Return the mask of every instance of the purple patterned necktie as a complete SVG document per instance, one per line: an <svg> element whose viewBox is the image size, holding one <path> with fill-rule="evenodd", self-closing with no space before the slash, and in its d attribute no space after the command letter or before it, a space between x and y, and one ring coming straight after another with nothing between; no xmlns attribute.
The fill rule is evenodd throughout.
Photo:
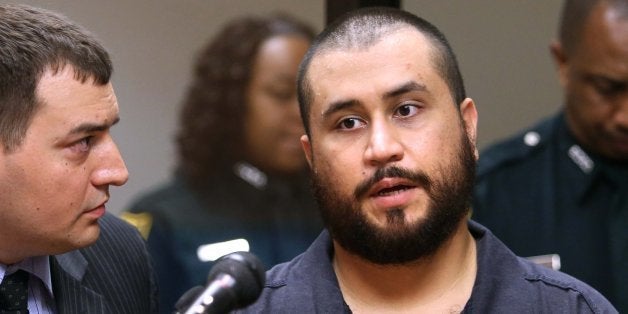
<svg viewBox="0 0 628 314"><path fill-rule="evenodd" d="M5 277L0 285L0 314L28 314L28 284L29 274L25 271L19 270L14 273Z"/></svg>

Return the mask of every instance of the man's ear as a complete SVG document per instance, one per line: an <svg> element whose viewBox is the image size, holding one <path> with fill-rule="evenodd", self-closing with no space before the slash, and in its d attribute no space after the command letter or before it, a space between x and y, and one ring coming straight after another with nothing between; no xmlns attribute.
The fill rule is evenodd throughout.
<svg viewBox="0 0 628 314"><path fill-rule="evenodd" d="M465 123L467 135L475 150L474 154L477 160L479 156L476 143L477 141L477 126L478 116L477 109L474 102L471 98L465 98L461 103L459 107L460 113L462 118Z"/></svg>
<svg viewBox="0 0 628 314"><path fill-rule="evenodd" d="M306 159L311 169L312 165L312 150L310 141L308 135L302 135L300 139L303 151L304 151Z"/></svg>
<svg viewBox="0 0 628 314"><path fill-rule="evenodd" d="M554 40L550 45L550 52L556 66L559 82L563 88L567 85L568 79L568 58L564 49L560 42Z"/></svg>

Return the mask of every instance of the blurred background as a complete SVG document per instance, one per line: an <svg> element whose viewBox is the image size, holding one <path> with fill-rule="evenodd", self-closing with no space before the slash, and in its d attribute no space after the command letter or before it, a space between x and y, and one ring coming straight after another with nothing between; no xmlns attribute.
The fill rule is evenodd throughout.
<svg viewBox="0 0 628 314"><path fill-rule="evenodd" d="M115 214L121 212L138 193L166 180L173 170L175 159L173 139L183 92L190 79L190 71L197 52L219 27L232 18L246 14L263 14L280 11L289 13L308 22L320 32L325 22L325 0L127 0L87 1L65 0L32 0L14 1L0 0L6 3L23 3L50 9L61 13L84 26L97 35L111 54L114 64L113 82L121 112L121 122L112 130L130 173L130 179L125 186L112 188L108 209ZM548 45L555 35L561 0L540 1L452 0L431 1L401 0L401 7L426 19L440 28L447 37L458 57L469 97L474 99L479 111L479 148L516 132L559 108L561 96L553 65L550 58Z"/></svg>

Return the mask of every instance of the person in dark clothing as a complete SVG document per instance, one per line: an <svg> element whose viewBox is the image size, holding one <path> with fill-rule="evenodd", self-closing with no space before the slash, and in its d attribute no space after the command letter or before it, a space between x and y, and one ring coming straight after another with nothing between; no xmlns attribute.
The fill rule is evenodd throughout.
<svg viewBox="0 0 628 314"><path fill-rule="evenodd" d="M213 260L232 251L249 250L261 259L266 267L291 259L306 248L322 228L308 184L305 159L300 147L299 138L304 132L298 113L295 82L298 65L315 33L303 23L285 15L263 17L247 16L230 21L201 51L196 64L193 80L183 104L177 140L179 160L177 171L169 182L142 195L132 203L124 217L135 222L147 237L149 248L155 262L160 288L160 297L163 313L171 313L178 298L187 290L197 285L204 285Z"/></svg>
<svg viewBox="0 0 628 314"><path fill-rule="evenodd" d="M490 146L480 155L473 209L473 218L486 226L519 256L556 255L560 257L561 270L591 285L603 294L622 312L628 312L628 298L626 292L628 279L628 1L589 1L571 0L564 3L558 40L550 46L564 91L565 103L560 112L515 136Z"/></svg>
<svg viewBox="0 0 628 314"><path fill-rule="evenodd" d="M331 24L316 38L301 64L297 83L301 113L307 134L300 139L310 165L314 191L326 229L305 253L268 271L266 284L258 301L241 312L250 313L459 313L511 312L516 313L617 313L612 305L594 289L577 279L516 256L487 230L469 219L477 158L476 141L477 111L473 100L466 97L462 78L453 52L443 34L432 24L408 12L391 8L364 8L350 12Z"/></svg>

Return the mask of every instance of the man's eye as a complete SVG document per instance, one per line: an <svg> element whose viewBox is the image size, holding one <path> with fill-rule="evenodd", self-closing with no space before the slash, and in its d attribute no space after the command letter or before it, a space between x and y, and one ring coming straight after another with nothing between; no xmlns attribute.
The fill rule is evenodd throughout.
<svg viewBox="0 0 628 314"><path fill-rule="evenodd" d="M415 115L418 111L418 108L414 105L402 105L397 109L395 114L402 117L406 117Z"/></svg>
<svg viewBox="0 0 628 314"><path fill-rule="evenodd" d="M363 125L364 123L360 120L356 118L348 118L341 121L340 120L339 127L341 129L346 129L348 130L357 128Z"/></svg>
<svg viewBox="0 0 628 314"><path fill-rule="evenodd" d="M79 152L85 152L89 150L93 138L92 136L88 136L88 137L83 138L72 145L72 149Z"/></svg>

